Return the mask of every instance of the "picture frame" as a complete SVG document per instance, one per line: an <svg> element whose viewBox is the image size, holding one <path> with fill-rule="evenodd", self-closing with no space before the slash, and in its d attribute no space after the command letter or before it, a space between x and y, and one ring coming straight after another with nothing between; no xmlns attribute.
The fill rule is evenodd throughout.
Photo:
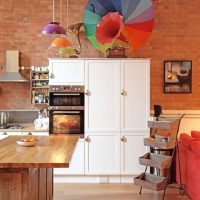
<svg viewBox="0 0 200 200"><path fill-rule="evenodd" d="M192 61L190 60L167 60L165 61L164 62L164 93L191 93L192 91Z"/></svg>

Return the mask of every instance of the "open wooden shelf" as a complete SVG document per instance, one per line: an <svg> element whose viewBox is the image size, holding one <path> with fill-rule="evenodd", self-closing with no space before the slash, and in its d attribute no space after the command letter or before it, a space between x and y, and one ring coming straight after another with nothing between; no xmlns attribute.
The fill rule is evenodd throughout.
<svg viewBox="0 0 200 200"><path fill-rule="evenodd" d="M148 121L148 126L150 129L150 137L144 139L144 145L149 146L152 153L149 152L139 158L139 163L146 166L145 172L134 178L134 184L140 186L140 195L143 187L149 189L156 191L164 190L162 199L164 200L166 188L168 183L170 179L170 170L172 163L172 159L175 152L177 139L177 135L179 130L180 122L184 115L182 115L179 119L171 118L159 118L155 121ZM162 152L170 153L171 156L160 154ZM146 173L147 171L147 167L150 167L150 174ZM156 175L152 174L156 171ZM154 154L153 152L158 152Z"/></svg>
<svg viewBox="0 0 200 200"><path fill-rule="evenodd" d="M156 175L152 175L147 173L143 173L138 176L134 178L134 181L135 185L136 185L149 189L156 191L164 190L166 186L167 182L167 178L165 177L160 176Z"/></svg>
<svg viewBox="0 0 200 200"><path fill-rule="evenodd" d="M31 71L31 73L49 73L49 71L43 71L39 70L41 71Z"/></svg>
<svg viewBox="0 0 200 200"><path fill-rule="evenodd" d="M50 79L32 79L32 81L48 81Z"/></svg>
<svg viewBox="0 0 200 200"><path fill-rule="evenodd" d="M31 103L34 105L48 105L48 103Z"/></svg>
<svg viewBox="0 0 200 200"><path fill-rule="evenodd" d="M34 89L49 89L49 87L47 86L43 86L45 87L41 86L42 87L38 86L34 86L34 87L31 88Z"/></svg>
<svg viewBox="0 0 200 200"><path fill-rule="evenodd" d="M172 157L170 156L158 154L152 153L146 153L144 156L140 157L139 158L139 163L142 165L153 167L161 169L168 169L171 165Z"/></svg>
<svg viewBox="0 0 200 200"><path fill-rule="evenodd" d="M174 149L176 144L176 140L170 141L161 141L156 139L152 140L148 139L150 138L145 138L144 141L144 145L147 146L148 146L161 149Z"/></svg>
<svg viewBox="0 0 200 200"><path fill-rule="evenodd" d="M30 93L31 103L34 105L48 105L49 99L49 71L43 71L39 70L42 67L34 67L38 70L33 71L31 69L30 74L30 78L31 82Z"/></svg>

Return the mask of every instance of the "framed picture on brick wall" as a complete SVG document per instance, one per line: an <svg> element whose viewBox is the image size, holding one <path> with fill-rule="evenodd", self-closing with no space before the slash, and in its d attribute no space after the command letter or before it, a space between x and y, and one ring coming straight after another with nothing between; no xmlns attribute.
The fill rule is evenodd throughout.
<svg viewBox="0 0 200 200"><path fill-rule="evenodd" d="M164 61L164 93L191 93L192 91L192 61L190 60L177 61L173 61L167 60L168 61Z"/></svg>

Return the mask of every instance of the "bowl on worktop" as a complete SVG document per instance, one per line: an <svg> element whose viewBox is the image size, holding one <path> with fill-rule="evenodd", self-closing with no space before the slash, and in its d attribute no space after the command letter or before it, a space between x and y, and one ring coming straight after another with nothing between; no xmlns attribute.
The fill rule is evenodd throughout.
<svg viewBox="0 0 200 200"><path fill-rule="evenodd" d="M39 141L37 137L33 136L24 136L26 137L22 137L15 142L18 144L18 145L27 147L34 146Z"/></svg>

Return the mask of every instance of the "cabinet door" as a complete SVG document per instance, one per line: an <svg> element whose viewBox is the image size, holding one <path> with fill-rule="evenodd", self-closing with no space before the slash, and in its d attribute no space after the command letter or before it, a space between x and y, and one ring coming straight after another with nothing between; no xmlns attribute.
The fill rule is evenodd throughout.
<svg viewBox="0 0 200 200"><path fill-rule="evenodd" d="M86 89L85 110L86 132L93 132L91 131L100 132L114 132L119 131L120 127L120 114L119 116L120 100L120 61L116 60L91 60L86 62Z"/></svg>
<svg viewBox="0 0 200 200"><path fill-rule="evenodd" d="M144 166L140 165L139 164L139 157L144 155L145 154L147 149L144 145L143 141L147 134L143 133L144 134L140 133L139 134L133 133L135 134L126 134L122 136L121 141L121 174L132 174L134 175L144 172Z"/></svg>
<svg viewBox="0 0 200 200"><path fill-rule="evenodd" d="M150 76L149 67L150 63L149 59L138 59L133 60L122 60L121 63L122 64L121 71L121 88L122 92L121 99L121 131L143 131L147 130L147 122L150 110Z"/></svg>
<svg viewBox="0 0 200 200"><path fill-rule="evenodd" d="M86 139L85 148L86 152L85 161L85 173L88 174L108 174L112 175L113 174L118 174L119 176L120 170L120 143L119 136L117 135L112 135L106 134L108 135L89 135Z"/></svg>
<svg viewBox="0 0 200 200"><path fill-rule="evenodd" d="M59 175L76 174L84 174L84 140L80 139L78 143L72 158L69 168L54 168L54 173L55 175Z"/></svg>
<svg viewBox="0 0 200 200"><path fill-rule="evenodd" d="M70 84L76 85L80 85L84 84L84 60L71 60L65 59L67 60L61 60L57 59L53 60L50 59L49 64L49 70L50 74L49 81L49 85L72 85Z"/></svg>

